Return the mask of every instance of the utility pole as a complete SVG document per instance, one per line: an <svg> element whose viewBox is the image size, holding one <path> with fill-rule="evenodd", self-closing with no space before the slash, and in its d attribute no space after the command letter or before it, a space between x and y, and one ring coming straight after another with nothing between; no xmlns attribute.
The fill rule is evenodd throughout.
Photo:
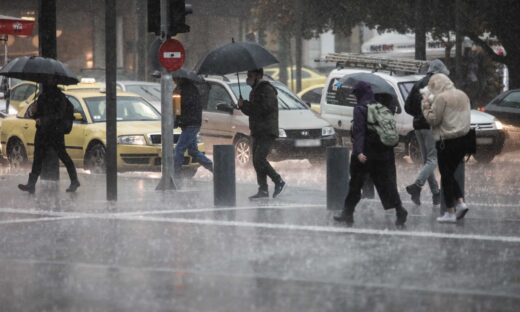
<svg viewBox="0 0 520 312"><path fill-rule="evenodd" d="M116 28L116 0L106 0L105 5L105 27L106 31L105 40L106 82L106 156L106 182L107 200L112 201L117 201L117 112L116 82L117 74L117 50L116 41L117 37Z"/></svg>
<svg viewBox="0 0 520 312"><path fill-rule="evenodd" d="M426 60L426 23L424 11L425 9L424 0L416 0L415 3L415 60Z"/></svg>

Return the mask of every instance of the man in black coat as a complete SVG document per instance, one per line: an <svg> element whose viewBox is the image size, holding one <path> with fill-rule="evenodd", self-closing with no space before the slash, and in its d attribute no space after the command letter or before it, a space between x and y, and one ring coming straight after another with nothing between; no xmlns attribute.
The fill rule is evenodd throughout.
<svg viewBox="0 0 520 312"><path fill-rule="evenodd" d="M249 101L240 99L238 104L243 113L249 116L249 124L252 140L252 147L253 163L257 176L257 180L259 187L257 194L250 196L250 200L252 200L269 197L267 179L268 175L275 184L273 195L275 199L284 189L286 184L278 173L275 171L267 160L267 158L272 146L279 134L278 119L278 103L277 92L274 86L263 78L263 68L248 71L247 76L247 83L252 89L249 96Z"/></svg>
<svg viewBox="0 0 520 312"><path fill-rule="evenodd" d="M397 188L396 176L395 157L393 147L385 146L380 140L376 131L367 129L367 118L368 104L376 103L371 86L367 83L361 81L355 85L352 92L357 97L357 104L354 109L354 114L352 132L352 140L353 146L350 163L350 177L348 194L346 198L343 211L338 215L333 218L337 221L347 223L347 225L352 225L354 221L353 216L354 211L361 198L361 190L368 174L372 180L375 186L385 210L396 208L396 219L395 224L402 227L406 221L408 213L403 207Z"/></svg>
<svg viewBox="0 0 520 312"><path fill-rule="evenodd" d="M64 120L66 113L67 100L65 96L57 86L54 78L48 78L43 84L42 91L33 107L36 106L31 116L36 122L36 130L34 142L34 158L31 171L27 184L19 184L18 188L33 194L35 191L35 185L41 172L46 150L53 147L59 158L65 164L71 183L66 192L75 192L80 185L77 175L76 169L72 160L68 154L65 147L64 132Z"/></svg>
<svg viewBox="0 0 520 312"><path fill-rule="evenodd" d="M174 171L176 174L180 174L184 159L184 155L187 149L189 155L196 161L209 171L213 172L213 162L205 156L206 155L198 150L197 138L202 122L202 106L200 92L196 85L192 80L186 79L175 79L177 92L180 92L181 98L181 114L178 119L177 124L182 130L181 134L176 144L174 159Z"/></svg>
<svg viewBox="0 0 520 312"><path fill-rule="evenodd" d="M439 186L434 173L437 166L437 153L431 127L424 117L422 110L422 96L419 91L428 85L431 76L437 73L442 73L449 76L449 71L441 60L436 59L431 62L427 74L422 79L415 83L406 100L405 105L405 111L414 117L413 124L415 134L421 153L423 161L423 166L413 184L407 186L406 189L411 196L412 201L418 206L421 204L420 199L420 195L422 188L427 180L432 194L432 199L433 205L440 205L440 193Z"/></svg>

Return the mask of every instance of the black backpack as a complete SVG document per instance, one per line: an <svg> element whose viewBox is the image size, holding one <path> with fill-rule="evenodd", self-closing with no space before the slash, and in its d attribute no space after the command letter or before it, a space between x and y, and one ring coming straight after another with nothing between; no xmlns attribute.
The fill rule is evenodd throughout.
<svg viewBox="0 0 520 312"><path fill-rule="evenodd" d="M74 116L74 107L73 105L66 96L63 96L64 101L65 103L65 107L63 116L61 124L62 124L62 130L64 134L69 134L71 131L73 126Z"/></svg>

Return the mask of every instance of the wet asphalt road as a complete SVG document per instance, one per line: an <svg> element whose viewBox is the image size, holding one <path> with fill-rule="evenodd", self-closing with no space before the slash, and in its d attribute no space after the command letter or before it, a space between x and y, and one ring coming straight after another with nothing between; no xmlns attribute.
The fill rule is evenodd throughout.
<svg viewBox="0 0 520 312"><path fill-rule="evenodd" d="M20 194L14 186L26 180L26 172L13 172L3 169L0 179L0 311L440 311L518 311L520 304L520 212L518 189L520 182L520 153L508 153L486 166L469 161L466 170L467 201L471 209L464 221L456 225L437 224L438 209L431 206L429 190L423 191L423 206L414 208L403 188L412 181L418 168L404 161L398 163L398 185L410 215L406 230L395 229L393 212L384 212L377 200L363 200L356 211L354 228L347 228L331 220L332 213L325 208L325 167L312 167L305 161L287 161L274 164L290 185L280 198L251 203L246 198L255 191L255 178L250 170L237 170L237 207L214 208L211 176L201 168L193 182L187 183L178 192L155 192L157 174L133 173L119 175L119 199L117 203L105 202L104 176L85 174L80 175L82 185L77 195L64 193L68 183L64 170L59 185L51 182L40 183L35 196Z"/></svg>

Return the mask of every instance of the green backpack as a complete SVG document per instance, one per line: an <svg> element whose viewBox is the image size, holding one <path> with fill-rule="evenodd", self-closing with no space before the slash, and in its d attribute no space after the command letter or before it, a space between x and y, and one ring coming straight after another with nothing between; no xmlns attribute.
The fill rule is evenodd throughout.
<svg viewBox="0 0 520 312"><path fill-rule="evenodd" d="M394 147L398 144L399 140L399 135L396 126L396 124L393 113L388 108L383 105L379 103L373 103L367 105L367 128L374 131L378 134L380 141L386 146L390 147Z"/></svg>

